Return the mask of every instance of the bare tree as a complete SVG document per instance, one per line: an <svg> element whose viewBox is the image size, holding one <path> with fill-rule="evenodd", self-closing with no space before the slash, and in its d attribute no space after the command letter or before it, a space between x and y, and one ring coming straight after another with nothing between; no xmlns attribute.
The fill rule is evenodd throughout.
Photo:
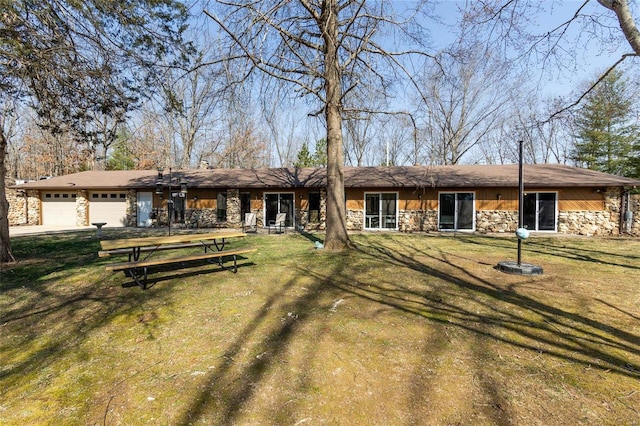
<svg viewBox="0 0 640 426"><path fill-rule="evenodd" d="M509 74L509 68L491 56L489 50L477 45L466 46L462 45L452 51L443 53L437 65L432 67L424 77L424 89L420 94L424 120L424 130L429 148L432 164L457 164L486 137L499 127L501 118L511 103L511 85L512 79Z"/></svg>
<svg viewBox="0 0 640 426"><path fill-rule="evenodd" d="M344 199L342 115L345 110L346 100L351 91L358 90L363 79L372 77L378 80L376 87L385 88L388 84L382 69L375 66L378 58L383 58L394 65L398 65L397 55L375 42L377 34L385 28L401 28L401 22L408 22L407 17L401 18L393 9L393 1L370 2L347 0L306 0L266 2L217 0L219 14L206 12L223 29L235 50L228 56L248 61L252 69L256 69L271 77L294 85L300 96L313 95L318 99L321 106L317 113L323 115L327 126L327 229L325 247L329 249L341 249L351 245L346 228L346 213Z"/></svg>
<svg viewBox="0 0 640 426"><path fill-rule="evenodd" d="M640 32L627 0L598 0L597 3L586 0L574 3L576 8L565 18L538 33L531 32L532 17L542 10L545 19L560 5L566 6L566 2L555 1L545 2L531 2L520 0L492 0L480 2L470 2L464 14L465 23L473 30L473 39L482 40L487 44L502 46L504 55L510 57L516 52L516 63L525 68L540 70L547 73L559 70L574 73L578 70L580 57L584 57L587 52L605 54L613 57L610 66L601 73L597 79L570 102L552 113L551 117L565 112L579 105L591 91L604 80L607 75L628 59L640 56ZM616 53L624 43L631 49L626 53ZM616 59L613 54L619 55Z"/></svg>
<svg viewBox="0 0 640 426"><path fill-rule="evenodd" d="M185 74L182 70L175 69L168 73L167 79L164 84L164 100L167 113L165 117L179 145L177 164L182 169L190 168L198 142L202 140L204 130L208 128L214 128L219 118L217 111L223 98L224 82L224 72L217 67L200 67L205 55L210 55L213 48L209 46L200 53L195 62L193 71Z"/></svg>
<svg viewBox="0 0 640 426"><path fill-rule="evenodd" d="M295 156L300 143L296 134L297 124L301 120L300 113L291 99L281 95L281 90L273 91L268 94L263 91L261 98L261 116L270 134L270 142L269 153L275 153L277 158L270 157L269 166L290 167L295 160Z"/></svg>

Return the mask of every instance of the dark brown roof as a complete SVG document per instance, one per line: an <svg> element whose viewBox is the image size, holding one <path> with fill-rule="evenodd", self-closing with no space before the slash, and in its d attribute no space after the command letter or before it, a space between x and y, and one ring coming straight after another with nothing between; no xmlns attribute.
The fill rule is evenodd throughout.
<svg viewBox="0 0 640 426"><path fill-rule="evenodd" d="M512 187L518 187L518 165L458 165L454 166L366 167L344 167L345 186L349 188L399 188L403 187L448 188ZM172 172L174 181L186 180L190 188L275 188L326 187L326 168L271 168L267 169L214 169L182 170ZM21 189L66 190L73 188L94 190L105 189L143 189L154 188L157 180L157 170L147 171L87 171L14 186ZM640 186L640 181L585 169L556 164L524 165L524 176L525 186L538 188L616 186ZM169 183L169 174L165 172L163 178L164 185Z"/></svg>

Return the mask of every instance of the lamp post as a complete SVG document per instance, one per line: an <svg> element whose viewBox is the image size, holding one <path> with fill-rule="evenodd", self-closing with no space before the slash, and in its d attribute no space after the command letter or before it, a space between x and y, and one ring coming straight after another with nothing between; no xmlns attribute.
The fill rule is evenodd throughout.
<svg viewBox="0 0 640 426"><path fill-rule="evenodd" d="M173 188L173 177L172 168L169 168L169 182L168 187L169 197L167 201L168 225L168 229L169 237L171 234L171 229L175 208ZM156 194L161 196L164 194L163 175L163 169L158 169L158 179L156 185ZM185 180L180 180L179 185L180 191L179 196L186 199L187 189L188 184Z"/></svg>
<svg viewBox="0 0 640 426"><path fill-rule="evenodd" d="M543 271L542 267L532 264L522 263L522 240L528 238L529 234L528 230L524 226L524 178L523 155L523 140L519 141L518 196L518 227L516 231L517 241L517 262L509 261L502 261L498 263L497 268L503 272L521 275L542 275Z"/></svg>

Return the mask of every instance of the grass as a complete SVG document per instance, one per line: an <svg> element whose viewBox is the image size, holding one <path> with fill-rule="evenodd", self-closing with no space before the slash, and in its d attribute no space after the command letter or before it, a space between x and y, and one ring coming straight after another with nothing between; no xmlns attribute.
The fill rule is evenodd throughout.
<svg viewBox="0 0 640 426"><path fill-rule="evenodd" d="M503 274L493 267L500 261L516 258L514 238L466 235L353 234L357 249L343 254L314 250L313 237L297 234L248 236L243 243L259 249L242 260L237 274L205 267L157 273L150 289L124 288L125 276L104 271L109 260L96 257L99 246L91 231L58 235L17 237L11 241L20 263L3 267L0 277L0 424L95 424L118 425L153 424L288 424L491 425L640 424L640 241L622 238L532 237L524 243L523 261L543 266L544 276L528 277ZM131 236L132 230L108 231L110 237Z"/></svg>

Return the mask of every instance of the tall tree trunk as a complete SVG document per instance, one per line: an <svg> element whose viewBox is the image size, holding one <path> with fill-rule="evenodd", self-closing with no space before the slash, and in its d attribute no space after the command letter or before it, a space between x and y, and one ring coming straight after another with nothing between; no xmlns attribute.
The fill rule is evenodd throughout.
<svg viewBox="0 0 640 426"><path fill-rule="evenodd" d="M326 234L325 247L330 250L340 250L348 247L350 243L346 227L346 212L343 167L344 163L342 128L341 105L342 90L341 85L341 74L338 59L338 22L337 18L338 8L336 0L326 0L322 15L321 23L324 23L322 31L325 48L324 73L326 97L326 105L325 114L327 126L327 177Z"/></svg>
<svg viewBox="0 0 640 426"><path fill-rule="evenodd" d="M6 195L5 181L6 175L6 163L7 141L2 126L0 126L0 179L1 183L0 188L0 263L5 263L15 261L15 259L12 253L9 235L8 211L9 207Z"/></svg>

